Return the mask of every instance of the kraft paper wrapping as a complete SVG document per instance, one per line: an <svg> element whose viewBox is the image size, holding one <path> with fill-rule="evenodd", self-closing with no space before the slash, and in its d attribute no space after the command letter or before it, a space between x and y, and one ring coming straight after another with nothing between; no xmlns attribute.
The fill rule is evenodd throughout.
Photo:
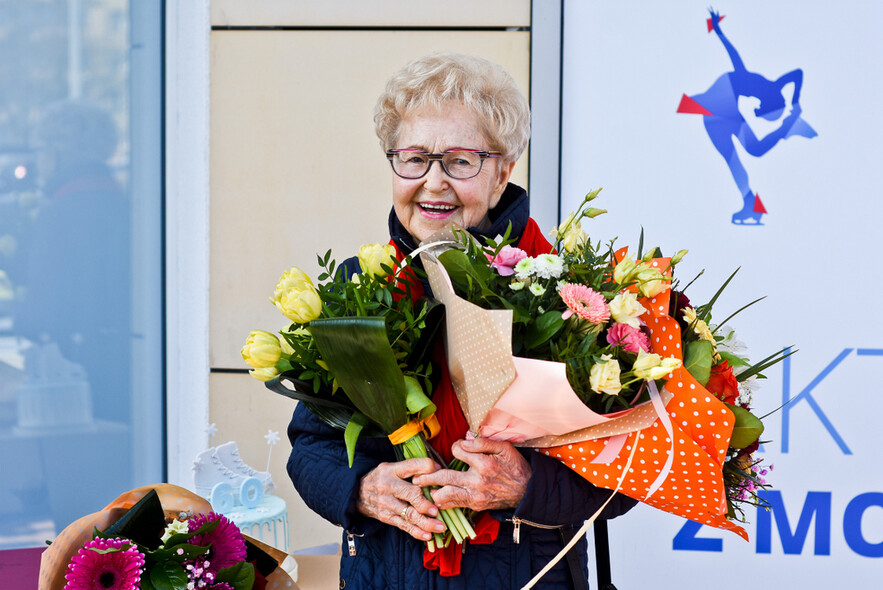
<svg viewBox="0 0 883 590"><path fill-rule="evenodd" d="M444 269L436 258L443 245L421 255L434 296L446 306L446 347L452 381L472 434L512 441L521 446L536 448L561 461L596 486L614 490L622 480L621 492L662 510L748 538L743 528L728 520L722 469L735 420L731 411L681 367L672 373L654 403L648 402L616 414L600 415L585 408L567 382L564 364L511 356L511 313L485 310L457 296ZM651 351L663 357L682 358L680 326L668 315L671 291L667 289L655 297L638 299L648 311L642 316L651 334ZM670 277L669 258L658 258L649 262ZM625 468L632 450L637 443L635 465ZM618 261L628 252L624 249L616 253Z"/></svg>
<svg viewBox="0 0 883 590"><path fill-rule="evenodd" d="M421 256L435 298L446 306L446 349L450 375L455 392L460 403L472 434L477 436L481 424L501 395L515 379L516 373L511 351L512 312L508 310L485 310L457 296L443 267L431 253L425 252Z"/></svg>
<svg viewBox="0 0 883 590"><path fill-rule="evenodd" d="M93 536L94 527L102 531L118 520L152 489L156 491L167 518L174 518L181 512L190 512L197 514L211 512L212 508L208 501L184 488L163 483L133 489L121 495L102 510L82 517L66 527L42 554L39 578L39 590L62 590L66 583L65 577L67 566L71 559ZM285 588L296 590L297 586L280 566L267 579L267 588ZM285 553L267 546L249 537L250 541L258 545L280 563L286 557Z"/></svg>

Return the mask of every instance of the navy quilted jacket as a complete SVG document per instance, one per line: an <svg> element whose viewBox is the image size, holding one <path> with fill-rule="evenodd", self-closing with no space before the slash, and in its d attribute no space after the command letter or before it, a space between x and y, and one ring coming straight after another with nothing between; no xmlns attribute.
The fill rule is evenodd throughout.
<svg viewBox="0 0 883 590"><path fill-rule="evenodd" d="M381 462L397 460L388 439L359 438L353 468L348 467L342 433L326 425L299 403L287 431L293 448L288 463L289 475L301 496L310 508L329 521L343 528L340 588L401 590L408 589L460 589L505 590L522 587L562 549L560 526L569 526L575 531L612 493L594 486L558 461L531 450L521 450L533 469L524 498L514 511L493 511L492 516L501 522L498 539L491 545L465 545L459 576L445 577L424 568L422 558L425 545L399 530L358 513L356 506L360 479ZM509 222L513 222L513 235L520 235L528 220L528 200L525 190L510 184L491 217L492 225L484 234L493 236L503 234ZM536 588L571 588L572 584L566 558L544 576ZM636 502L620 494L609 504L601 516L611 518L628 511ZM406 252L415 247L395 216L390 214L390 234ZM571 551L578 557L581 577L587 578L587 546L584 538Z"/></svg>

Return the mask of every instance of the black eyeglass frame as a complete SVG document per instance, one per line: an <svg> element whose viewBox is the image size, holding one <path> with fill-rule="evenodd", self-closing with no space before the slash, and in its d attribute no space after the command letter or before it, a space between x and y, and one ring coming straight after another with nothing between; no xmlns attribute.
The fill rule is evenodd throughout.
<svg viewBox="0 0 883 590"><path fill-rule="evenodd" d="M481 172L484 162L487 158L502 157L502 152L462 148L449 150L442 153L431 153L416 149L410 148L386 150L386 156L394 173L401 178L409 180L414 180L422 178L428 173L433 162L438 161L444 172L451 178L458 180L465 180L473 178ZM478 170L473 175L465 177L458 177L451 174L446 167L443 159L446 155L458 152L467 152L478 155L480 159ZM419 153L427 157L429 161L425 171L419 176L414 177L404 176L397 171L393 162L393 157L402 152L412 152Z"/></svg>

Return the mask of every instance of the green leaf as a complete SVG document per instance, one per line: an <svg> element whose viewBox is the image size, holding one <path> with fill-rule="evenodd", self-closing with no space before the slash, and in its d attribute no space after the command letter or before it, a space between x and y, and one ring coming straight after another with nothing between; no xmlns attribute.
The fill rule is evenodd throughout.
<svg viewBox="0 0 883 590"><path fill-rule="evenodd" d="M754 375L761 377L760 372L774 365L797 352L797 349L791 350L791 346L784 348L754 364L737 375L737 380L741 382Z"/></svg>
<svg viewBox="0 0 883 590"><path fill-rule="evenodd" d="M410 414L414 414L420 419L426 419L436 412L436 407L429 398L424 391L418 380L412 376L405 376L404 378L406 389L406 405Z"/></svg>
<svg viewBox="0 0 883 590"><path fill-rule="evenodd" d="M364 415L359 412L354 412L344 432L344 438L347 450L348 462L349 467L352 467L354 458L356 443L359 436L364 427L370 423L370 420Z"/></svg>
<svg viewBox="0 0 883 590"><path fill-rule="evenodd" d="M561 329L564 324L561 312L552 310L545 313L536 318L534 322L529 324L525 336L525 348L532 349L545 343Z"/></svg>
<svg viewBox="0 0 883 590"><path fill-rule="evenodd" d="M730 367L747 366L749 365L749 362L745 359L736 355L723 351L719 350L718 353L722 360L726 360Z"/></svg>
<svg viewBox="0 0 883 590"><path fill-rule="evenodd" d="M233 566L220 569L214 581L217 583L225 582L230 585L236 590L252 590L254 583L254 568L251 563L241 562Z"/></svg>
<svg viewBox="0 0 883 590"><path fill-rule="evenodd" d="M711 342L704 340L698 340L689 343L686 348L686 352L684 362L684 366L688 371L703 387L707 382L710 376L714 351Z"/></svg>
<svg viewBox="0 0 883 590"><path fill-rule="evenodd" d="M718 329L742 311L766 298L766 296L763 296L752 301L744 305L728 316L718 324Z"/></svg>
<svg viewBox="0 0 883 590"><path fill-rule="evenodd" d="M759 419L750 412L742 407L726 404L729 409L735 414L735 425L730 442L730 446L737 449L742 449L747 447L756 441L760 436L764 430L764 426L760 419Z"/></svg>
<svg viewBox="0 0 883 590"><path fill-rule="evenodd" d="M332 394L326 391L315 393L311 384L286 374L265 383L267 388L286 397L302 402L308 407L315 416L333 428L344 432L354 412L353 404L344 396L336 396L331 400ZM385 436L376 426L372 425L371 429L366 429L361 435L375 437L380 435ZM291 384L286 386L285 382Z"/></svg>
<svg viewBox="0 0 883 590"><path fill-rule="evenodd" d="M185 569L179 564L172 562L166 562L155 565L150 571L149 580L156 590L179 590L185 588L189 580Z"/></svg>
<svg viewBox="0 0 883 590"><path fill-rule="evenodd" d="M190 544L185 541L197 534L197 533L180 534L174 535L164 544L163 549L154 552L153 557L159 561L172 560L180 563L186 561L194 559L207 553L209 548ZM180 548L181 554L177 554ZM164 553L160 554L161 550Z"/></svg>
<svg viewBox="0 0 883 590"><path fill-rule="evenodd" d="M467 285L470 279L478 283L483 290L487 288L486 283L480 272L466 253L458 249L449 249L438 256L439 260L443 265L451 278L454 282Z"/></svg>
<svg viewBox="0 0 883 590"><path fill-rule="evenodd" d="M343 317L311 321L310 328L322 356L341 387L356 409L376 423L388 434L393 432L407 421L406 397L404 377L394 355L387 336L386 323L384 317Z"/></svg>
<svg viewBox="0 0 883 590"><path fill-rule="evenodd" d="M696 309L698 318L704 321L708 322L714 304L725 289L741 268L737 268L726 280L708 303L700 306Z"/></svg>

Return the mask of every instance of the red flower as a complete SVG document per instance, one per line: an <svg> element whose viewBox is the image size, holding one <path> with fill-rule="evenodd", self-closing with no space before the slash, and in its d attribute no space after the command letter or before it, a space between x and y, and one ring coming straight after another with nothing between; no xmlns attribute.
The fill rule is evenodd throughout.
<svg viewBox="0 0 883 590"><path fill-rule="evenodd" d="M711 375L706 385L706 389L726 403L735 404L739 394L738 387L738 382L728 362L725 359L723 362L713 367L711 371Z"/></svg>

